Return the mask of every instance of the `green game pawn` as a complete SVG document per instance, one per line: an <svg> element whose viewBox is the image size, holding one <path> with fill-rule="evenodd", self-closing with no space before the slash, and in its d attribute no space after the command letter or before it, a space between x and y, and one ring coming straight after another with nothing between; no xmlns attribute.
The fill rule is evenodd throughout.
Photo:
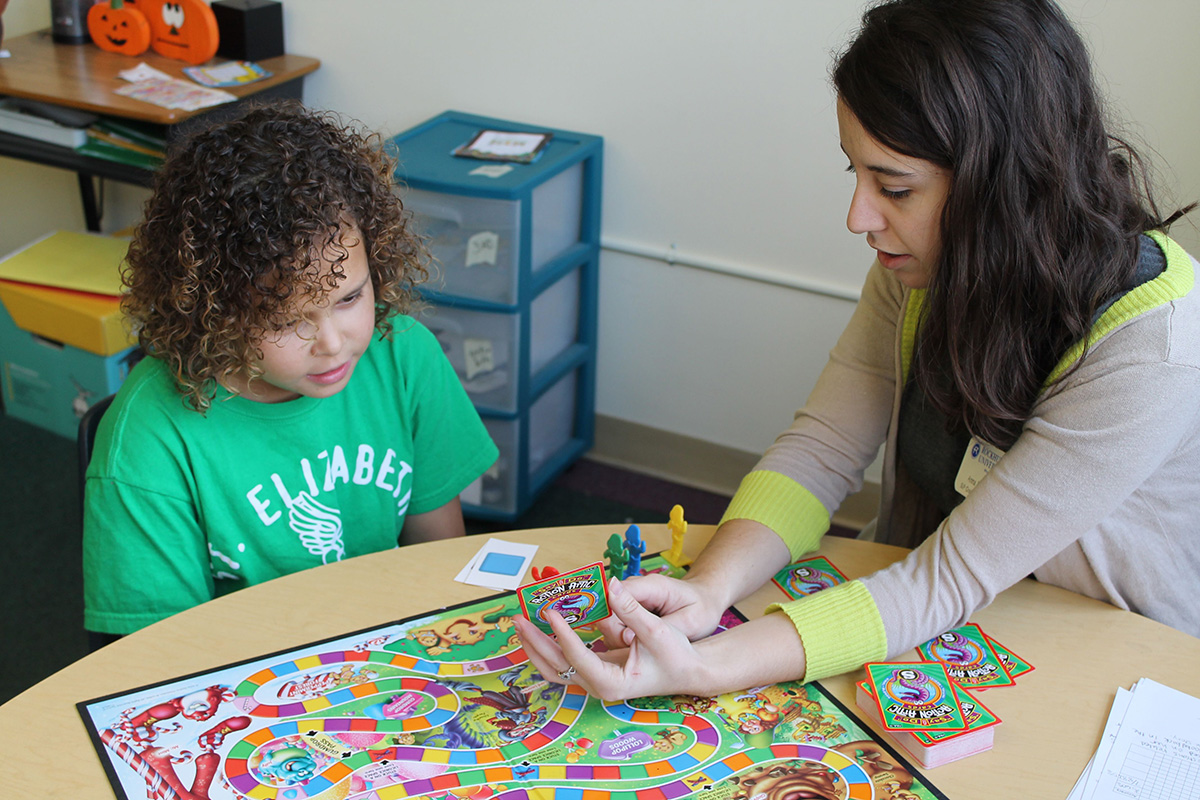
<svg viewBox="0 0 1200 800"><path fill-rule="evenodd" d="M628 561L628 555L622 537L618 534L613 534L609 538L603 555L608 558L608 570L610 576L622 577Z"/></svg>

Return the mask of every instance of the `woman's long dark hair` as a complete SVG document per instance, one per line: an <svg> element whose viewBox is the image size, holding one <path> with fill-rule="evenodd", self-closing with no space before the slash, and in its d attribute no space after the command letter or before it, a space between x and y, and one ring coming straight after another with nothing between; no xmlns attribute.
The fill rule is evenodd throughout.
<svg viewBox="0 0 1200 800"><path fill-rule="evenodd" d="M933 405L958 425L1004 449L1015 441L1055 365L1073 344L1085 339L1097 308L1129 284L1138 262L1138 234L1167 225L1183 211L1163 221L1149 195L1145 166L1131 147L1108 133L1086 46L1059 8L1049 0L892 0L866 11L859 34L834 65L833 81L841 99L873 138L892 150L952 170L952 183L941 215L941 248L926 298L914 362L914 376Z"/></svg>

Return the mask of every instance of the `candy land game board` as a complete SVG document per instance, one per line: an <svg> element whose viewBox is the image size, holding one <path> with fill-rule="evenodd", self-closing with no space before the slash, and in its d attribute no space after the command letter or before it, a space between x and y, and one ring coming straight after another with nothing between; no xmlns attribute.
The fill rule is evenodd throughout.
<svg viewBox="0 0 1200 800"><path fill-rule="evenodd" d="M878 741L851 713L816 683L762 686L713 698L676 696L607 703L587 695L577 686L548 683L528 662L513 631L512 617L521 612L516 594L509 593L139 689L77 704L118 797L128 800L221 800L242 798L390 800L394 798L541 800L767 800L804 797L832 800L925 800L945 797L890 747ZM658 559L646 559L643 571L674 569Z"/></svg>

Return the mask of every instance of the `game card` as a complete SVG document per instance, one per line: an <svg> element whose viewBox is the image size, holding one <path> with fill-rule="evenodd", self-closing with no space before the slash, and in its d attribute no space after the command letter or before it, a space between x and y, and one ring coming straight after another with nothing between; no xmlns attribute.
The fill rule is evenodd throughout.
<svg viewBox="0 0 1200 800"><path fill-rule="evenodd" d="M1001 723L1000 719L976 699L959 687L954 687L969 730L960 732L950 731L914 731L913 735L923 744L931 745L936 744Z"/></svg>
<svg viewBox="0 0 1200 800"><path fill-rule="evenodd" d="M922 730L912 731L912 735L924 746L931 746L1001 723L1000 719L967 692L952 683L968 725L967 731L943 731L927 732ZM870 681L860 681L856 686L871 697L875 696Z"/></svg>
<svg viewBox="0 0 1200 800"><path fill-rule="evenodd" d="M817 556L801 560L787 566L773 577L773 582L791 598L806 596L848 581L844 574L826 558Z"/></svg>
<svg viewBox="0 0 1200 800"><path fill-rule="evenodd" d="M611 615L603 566L600 561L569 572L555 575L548 579L521 586L518 590L522 611L526 617L541 630L553 636L553 632L545 616L546 611L553 609L573 628L597 622Z"/></svg>
<svg viewBox="0 0 1200 800"><path fill-rule="evenodd" d="M870 688L880 712L883 727L890 730L916 731L963 731L968 728L964 713L945 666L939 663L923 662L866 663Z"/></svg>
<svg viewBox="0 0 1200 800"><path fill-rule="evenodd" d="M944 633L917 647L918 653L926 660L944 664L951 679L965 688L974 689L1013 685L1014 681L1004 667L999 657L978 625L968 624Z"/></svg>
<svg viewBox="0 0 1200 800"><path fill-rule="evenodd" d="M1034 666L1020 657L985 633L984 638L993 648L1010 677L1015 679L1034 670Z"/></svg>
<svg viewBox="0 0 1200 800"><path fill-rule="evenodd" d="M485 544L459 573L455 578L460 582L506 591L513 591L518 587L537 550L537 545L532 545L508 542L490 537Z"/></svg>

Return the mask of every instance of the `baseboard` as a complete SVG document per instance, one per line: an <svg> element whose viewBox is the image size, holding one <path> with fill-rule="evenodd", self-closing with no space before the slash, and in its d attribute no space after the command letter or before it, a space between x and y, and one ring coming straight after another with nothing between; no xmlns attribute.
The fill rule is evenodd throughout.
<svg viewBox="0 0 1200 800"><path fill-rule="evenodd" d="M694 488L732 497L743 478L758 461L760 455L605 415L595 415L595 446L586 454L589 459ZM877 483L867 482L859 492L847 498L833 517L834 524L859 530L877 515L880 488Z"/></svg>

